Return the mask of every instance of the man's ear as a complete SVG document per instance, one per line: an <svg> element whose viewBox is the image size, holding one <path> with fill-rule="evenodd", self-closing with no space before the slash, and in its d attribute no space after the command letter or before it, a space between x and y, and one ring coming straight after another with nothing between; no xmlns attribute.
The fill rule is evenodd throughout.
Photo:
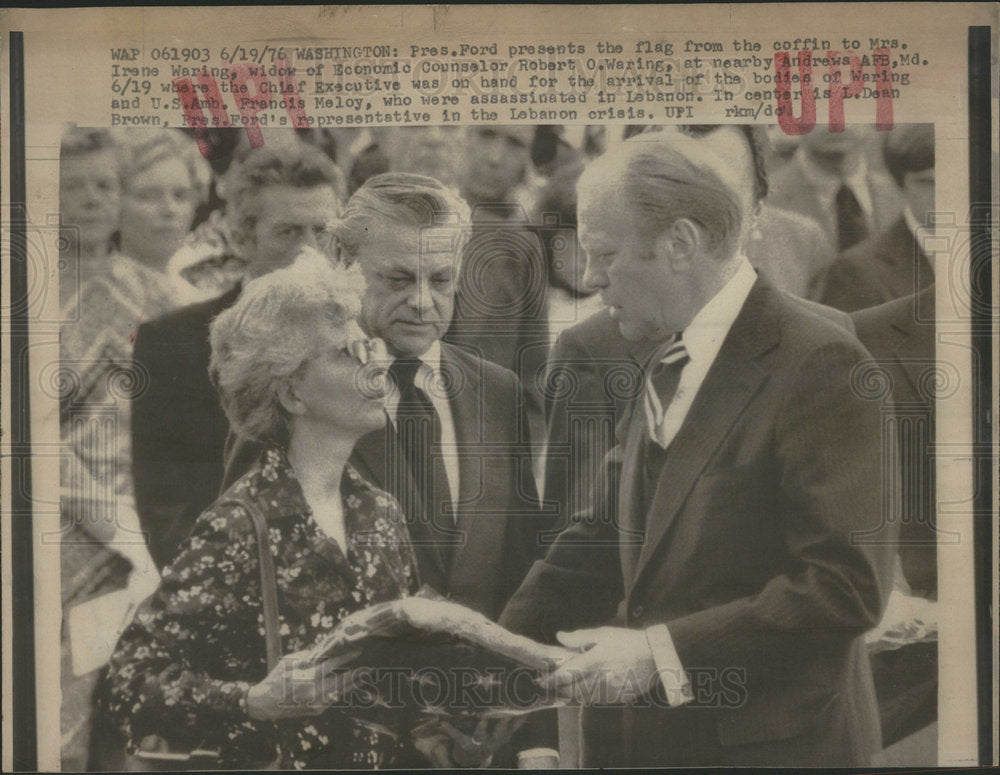
<svg viewBox="0 0 1000 775"><path fill-rule="evenodd" d="M297 383L297 378L293 375L280 381L277 387L277 397L283 408L291 415L300 415L305 413L305 406L301 400L297 395L296 389Z"/></svg>
<svg viewBox="0 0 1000 775"><path fill-rule="evenodd" d="M687 218L680 218L660 234L655 243L654 248L657 258L666 258L673 269L683 271L695 260L702 247L703 234L699 226Z"/></svg>

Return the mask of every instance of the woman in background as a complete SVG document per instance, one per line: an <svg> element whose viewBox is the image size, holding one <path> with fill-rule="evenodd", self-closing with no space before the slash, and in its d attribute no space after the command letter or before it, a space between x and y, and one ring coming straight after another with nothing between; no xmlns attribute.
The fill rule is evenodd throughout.
<svg viewBox="0 0 1000 775"><path fill-rule="evenodd" d="M92 710L91 695L103 691L102 671L118 633L134 607L154 589L159 579L145 547L135 510L131 473L130 400L147 385L144 370L132 361L132 340L139 323L174 310L181 298L163 269L165 260L188 231L197 204L207 190L208 168L191 139L177 130L109 130L71 128L62 141L60 157L60 194L59 291L61 316L59 365L51 380L58 393L62 444L60 512L63 621L62 704L63 767L67 769L113 769L121 765L121 741Z"/></svg>
<svg viewBox="0 0 1000 775"><path fill-rule="evenodd" d="M168 250L172 253L190 225L196 203L207 187L207 176L199 177L206 169L193 142L176 130L139 131L117 136L103 130L70 130L62 146L60 177L62 240L60 295L65 301L61 311L59 390L62 437L74 454L63 461L63 511L74 524L86 524L89 535L107 544L115 542L117 550L144 564L146 557L132 498L129 416L129 400L146 386L146 378L140 365L132 362L132 338L140 322L165 314L177 306L178 296L158 262Z"/></svg>
<svg viewBox="0 0 1000 775"><path fill-rule="evenodd" d="M181 245L191 228L198 205L207 198L212 172L192 139L178 130L123 130L116 137L124 152L122 171L122 204L119 234L119 248L121 252L151 271L165 276L168 261Z"/></svg>

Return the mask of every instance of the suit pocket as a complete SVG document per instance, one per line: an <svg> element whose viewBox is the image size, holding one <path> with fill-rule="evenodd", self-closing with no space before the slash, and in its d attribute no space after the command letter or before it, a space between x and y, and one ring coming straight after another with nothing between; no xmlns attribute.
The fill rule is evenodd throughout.
<svg viewBox="0 0 1000 775"><path fill-rule="evenodd" d="M826 713L836 701L839 695L832 687L821 685L803 685L782 688L755 699L751 698L741 707L723 711L717 722L717 732L720 743L724 746L733 746L789 739L800 736L825 723Z"/></svg>

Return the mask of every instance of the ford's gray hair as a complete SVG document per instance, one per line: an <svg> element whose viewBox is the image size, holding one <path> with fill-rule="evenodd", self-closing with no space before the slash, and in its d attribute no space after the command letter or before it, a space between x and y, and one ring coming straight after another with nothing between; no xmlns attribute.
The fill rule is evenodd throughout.
<svg viewBox="0 0 1000 775"><path fill-rule="evenodd" d="M708 248L713 252L729 254L738 243L743 216L736 171L729 170L720 158L697 139L676 131L658 133L646 133L635 136L615 147L589 165L582 174L579 185L580 189L599 185L620 187L620 194L633 210L641 236L653 240L680 219L687 219L699 225L706 235Z"/></svg>

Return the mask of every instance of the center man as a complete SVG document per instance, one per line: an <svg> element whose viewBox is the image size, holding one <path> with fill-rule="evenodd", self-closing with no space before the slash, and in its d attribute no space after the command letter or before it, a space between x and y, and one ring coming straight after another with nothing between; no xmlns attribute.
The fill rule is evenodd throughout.
<svg viewBox="0 0 1000 775"><path fill-rule="evenodd" d="M469 208L454 191L428 177L390 172L371 179L353 196L336 231L344 262L359 262L368 285L362 311L362 323L370 334L384 339L394 361L388 370L399 390L388 402L388 431L368 435L355 448L354 461L360 471L396 496L403 506L420 563L422 580L448 596L495 619L539 552L536 534L540 517L531 468L531 450L518 424L520 385L513 373L440 339L451 323L459 259L469 227ZM429 417L430 439L423 438L422 415Z"/></svg>

